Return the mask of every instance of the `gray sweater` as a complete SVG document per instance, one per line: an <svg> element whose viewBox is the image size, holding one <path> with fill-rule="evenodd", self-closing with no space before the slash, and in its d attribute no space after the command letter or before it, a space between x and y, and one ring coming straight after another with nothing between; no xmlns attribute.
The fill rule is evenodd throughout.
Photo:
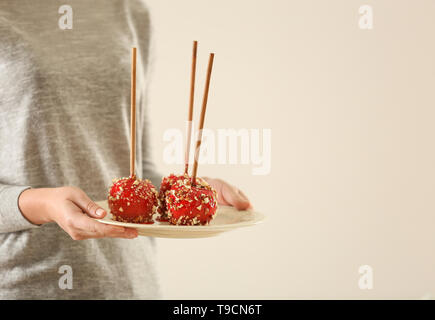
<svg viewBox="0 0 435 320"><path fill-rule="evenodd" d="M54 299L159 298L160 293L155 262L155 245L153 239L142 237L133 240L106 239L75 241L57 225L53 223L37 227L23 217L17 205L19 194L28 187L57 187L67 185L81 187L95 202L104 199L112 178L129 175L129 145L130 51L132 46L138 47L137 86L137 173L159 185L159 178L149 160L147 137L146 105L147 69L150 29L148 12L141 0L77 0L69 1L73 11L72 29L60 29L58 21L64 14L58 12L64 1L48 0L1 0L0 5L0 285L0 299ZM64 265L72 267L73 289L61 289L59 283Z"/></svg>

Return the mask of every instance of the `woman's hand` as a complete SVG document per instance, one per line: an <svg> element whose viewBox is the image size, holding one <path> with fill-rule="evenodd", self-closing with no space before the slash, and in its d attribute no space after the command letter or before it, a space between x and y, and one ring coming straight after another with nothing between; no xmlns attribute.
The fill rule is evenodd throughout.
<svg viewBox="0 0 435 320"><path fill-rule="evenodd" d="M234 206L237 210L244 210L252 208L252 206L249 200L245 194L240 190L234 186L233 186L222 180L218 179L214 179L206 177L202 178L207 181L217 192L218 196L218 204Z"/></svg>
<svg viewBox="0 0 435 320"><path fill-rule="evenodd" d="M19 207L24 217L32 223L39 225L52 222L56 223L75 240L80 240L94 238L101 238L106 237L131 239L138 236L137 231L133 229L103 224L91 218L102 218L106 215L105 211L91 200L81 189L74 187L61 187L55 188L29 189L22 192L19 198Z"/></svg>

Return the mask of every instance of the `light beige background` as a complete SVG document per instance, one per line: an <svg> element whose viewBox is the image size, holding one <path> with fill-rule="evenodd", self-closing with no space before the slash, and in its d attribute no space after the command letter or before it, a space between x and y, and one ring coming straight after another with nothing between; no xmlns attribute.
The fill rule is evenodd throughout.
<svg viewBox="0 0 435 320"><path fill-rule="evenodd" d="M434 136L435 49L433 35L435 28L435 1L282 0L264 1L242 0L149 0L154 26L153 68L150 95L154 158L161 173L180 172L182 167L163 164L163 130L174 127L183 128L188 100L191 45L193 39L199 40L198 101L201 96L208 52L213 50L216 54L206 125L210 128L272 128L272 173L266 176L252 176L250 165L208 165L200 167L200 175L219 176L241 187L251 198L256 208L270 217L264 225L203 240L158 240L160 265L165 296L171 298L431 298L435 292L435 219L434 215L435 167ZM358 288L358 267L365 264L372 265L374 272L374 289L364 291ZM374 30L360 30L358 8L365 4L373 5Z"/></svg>

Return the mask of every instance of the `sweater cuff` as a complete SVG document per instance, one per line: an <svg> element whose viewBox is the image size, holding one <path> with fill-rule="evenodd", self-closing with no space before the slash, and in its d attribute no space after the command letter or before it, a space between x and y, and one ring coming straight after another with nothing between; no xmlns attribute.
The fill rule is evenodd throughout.
<svg viewBox="0 0 435 320"><path fill-rule="evenodd" d="M39 226L32 223L25 218L21 212L18 205L18 199L22 192L31 188L28 186L22 186L0 185L0 233L10 232L14 232L32 228L36 228Z"/></svg>

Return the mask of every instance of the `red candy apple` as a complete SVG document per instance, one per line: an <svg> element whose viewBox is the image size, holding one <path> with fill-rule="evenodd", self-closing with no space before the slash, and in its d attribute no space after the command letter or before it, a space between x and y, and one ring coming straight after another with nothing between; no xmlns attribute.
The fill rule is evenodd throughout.
<svg viewBox="0 0 435 320"><path fill-rule="evenodd" d="M178 179L166 194L166 201L167 211L170 223L176 225L206 225L214 218L217 208L217 193L212 187L201 178L197 178L194 187L191 183L190 178Z"/></svg>
<svg viewBox="0 0 435 320"><path fill-rule="evenodd" d="M171 189L175 182L184 178L187 178L187 176L170 174L169 176L163 178L161 183L159 192L158 196L160 204L158 208L159 217L156 219L159 221L165 221L163 222L169 221L169 218L167 212L166 200L166 196L167 192Z"/></svg>
<svg viewBox="0 0 435 320"><path fill-rule="evenodd" d="M114 219L121 222L140 223L153 223L153 215L157 212L158 202L158 194L155 188L149 180L142 180L132 176L125 178L115 179L110 189L109 188L108 203L109 207Z"/></svg>

